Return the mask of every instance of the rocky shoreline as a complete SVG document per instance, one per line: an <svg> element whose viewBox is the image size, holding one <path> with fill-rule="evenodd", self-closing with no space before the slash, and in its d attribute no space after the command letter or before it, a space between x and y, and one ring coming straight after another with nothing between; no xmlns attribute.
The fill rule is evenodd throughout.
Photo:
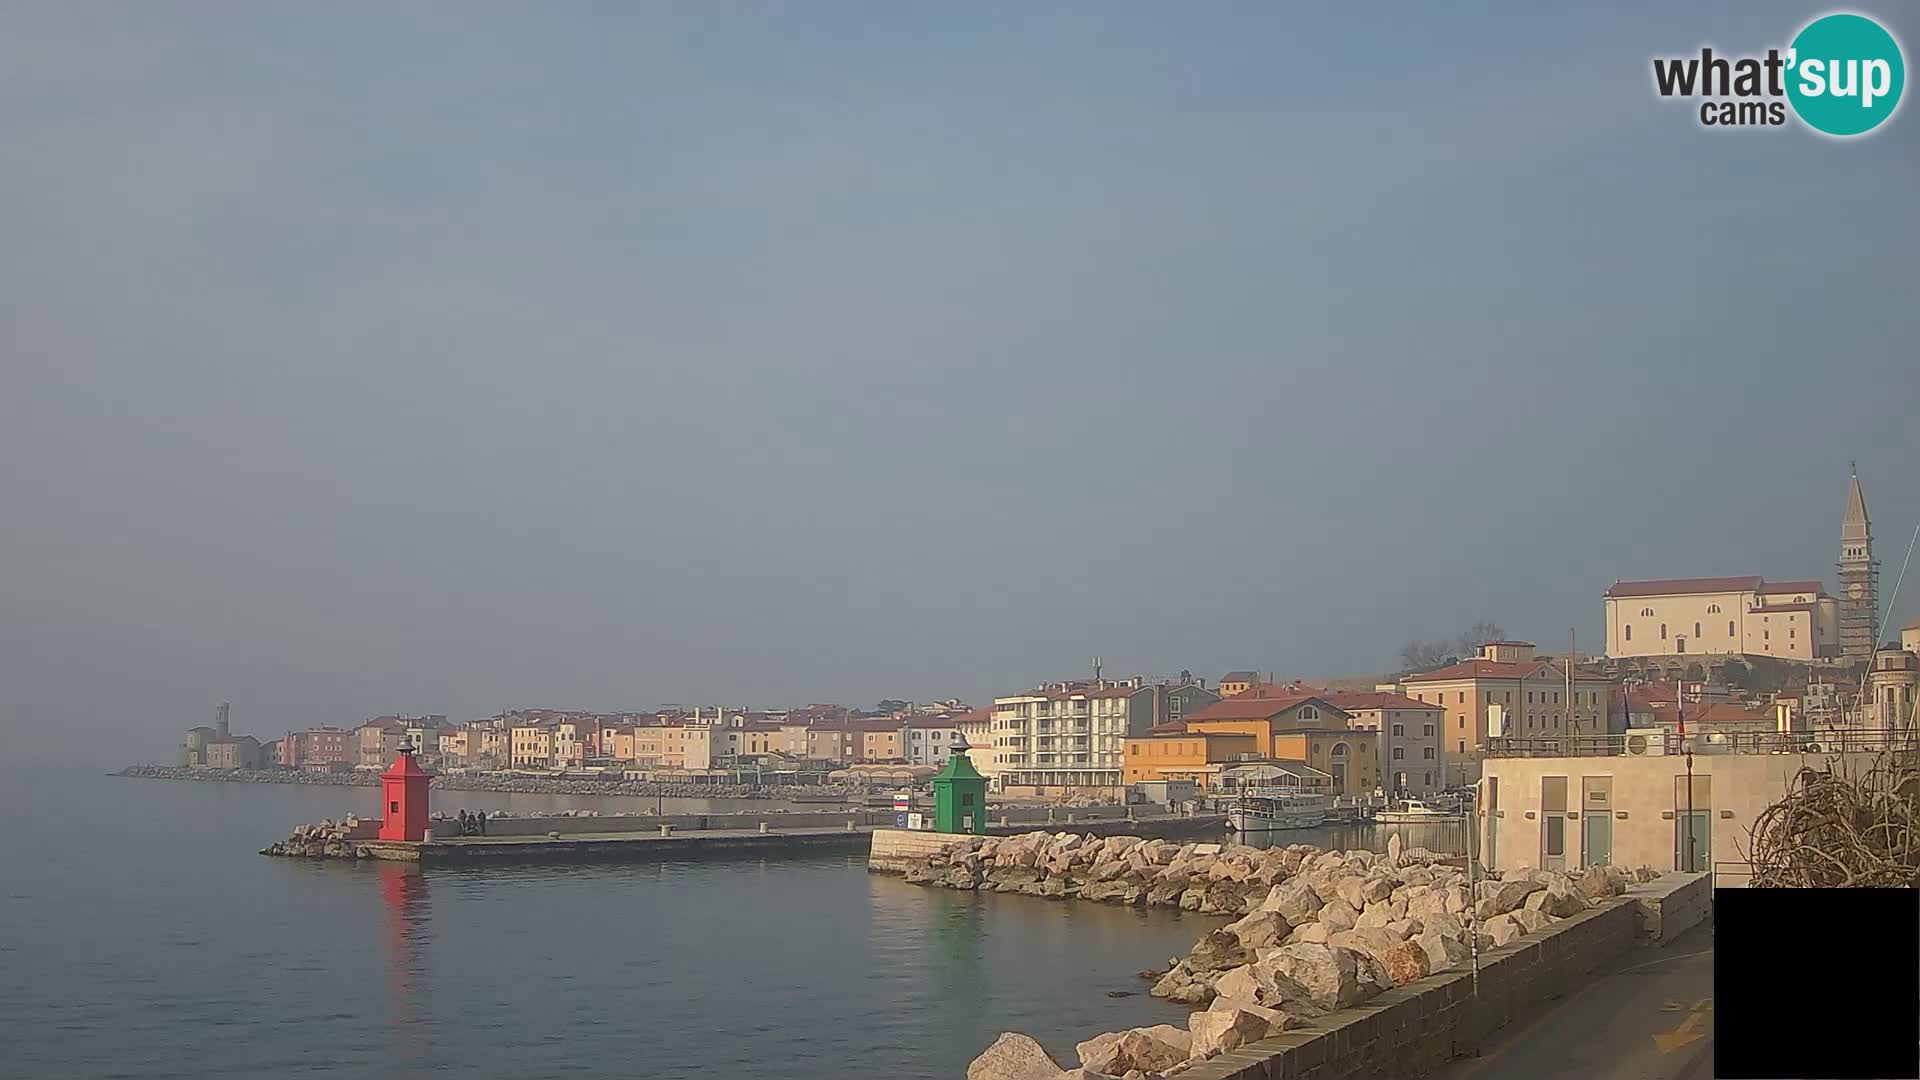
<svg viewBox="0 0 1920 1080"><path fill-rule="evenodd" d="M434 789L496 793L652 797L727 798L766 800L783 800L809 796L832 795L854 796L864 793L863 787L835 784L807 785L770 785L661 783L623 780L573 779L463 774L435 776L430 784ZM114 775L137 778L226 782L301 784L329 786L378 786L378 774L365 770L335 773L288 769L262 770L227 770L133 764Z"/></svg>
<svg viewBox="0 0 1920 1080"><path fill-rule="evenodd" d="M908 869L906 880L935 886L1163 907L1241 917L1203 936L1188 954L1150 973L1153 996L1199 1008L1184 1027L1166 1024L1098 1035L1077 1045L1079 1068L1065 1069L1028 1035L1007 1031L969 1065L967 1080L1044 1080L1169 1077L1227 1050L1274 1035L1311 1018L1357 1005L1392 987L1465 964L1476 947L1484 952L1538 931L1625 891L1629 882L1657 877L1650 869L1590 868L1576 875L1520 868L1497 878L1470 877L1465 861L1390 841L1387 852L1323 850L1306 844L1266 850L1114 836L1035 832L1007 837L971 837L947 846Z"/></svg>

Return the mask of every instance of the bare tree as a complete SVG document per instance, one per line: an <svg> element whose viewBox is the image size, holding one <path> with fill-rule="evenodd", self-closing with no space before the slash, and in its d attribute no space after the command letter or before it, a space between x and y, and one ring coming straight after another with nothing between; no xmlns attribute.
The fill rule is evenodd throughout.
<svg viewBox="0 0 1920 1080"><path fill-rule="evenodd" d="M1483 619L1460 634L1456 639L1457 653L1461 656L1472 656L1477 654L1482 646L1489 642L1501 640L1507 635L1497 623Z"/></svg>
<svg viewBox="0 0 1920 1080"><path fill-rule="evenodd" d="M1505 633L1499 625L1489 620L1481 620L1451 639L1439 639L1431 641L1411 640L1402 645L1397 655L1404 670L1416 672L1430 670L1456 662L1462 657L1475 656L1483 644L1505 638Z"/></svg>

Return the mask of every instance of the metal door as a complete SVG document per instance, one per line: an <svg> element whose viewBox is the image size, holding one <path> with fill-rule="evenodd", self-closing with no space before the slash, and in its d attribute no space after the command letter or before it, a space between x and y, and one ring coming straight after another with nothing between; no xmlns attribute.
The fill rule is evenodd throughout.
<svg viewBox="0 0 1920 1080"><path fill-rule="evenodd" d="M1611 776L1583 777L1582 806L1581 810L1582 836L1581 862L1585 867L1611 864L1611 827L1613 816L1611 805Z"/></svg>

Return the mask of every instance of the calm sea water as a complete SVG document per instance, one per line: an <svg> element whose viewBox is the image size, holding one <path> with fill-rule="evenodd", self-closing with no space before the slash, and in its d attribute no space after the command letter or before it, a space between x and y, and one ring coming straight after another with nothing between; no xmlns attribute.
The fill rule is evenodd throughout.
<svg viewBox="0 0 1920 1080"><path fill-rule="evenodd" d="M1072 1043L1104 1030L1184 1019L1185 1011L1147 997L1133 973L1182 952L1218 918L917 887L864 872L864 858L849 856L588 866L427 870L265 858L254 853L298 822L374 809L374 789L131 780L86 772L0 769L0 1035L0 1077L420 1077L454 1072L491 1077L827 1077L956 1078L1001 1029L1029 1031L1070 1062ZM454 793L452 805L523 810L554 808L554 797Z"/></svg>

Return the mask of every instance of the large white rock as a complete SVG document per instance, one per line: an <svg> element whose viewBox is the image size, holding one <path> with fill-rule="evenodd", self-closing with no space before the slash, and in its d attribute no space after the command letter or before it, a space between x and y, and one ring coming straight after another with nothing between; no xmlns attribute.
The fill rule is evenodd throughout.
<svg viewBox="0 0 1920 1080"><path fill-rule="evenodd" d="M1287 939L1293 927L1288 919L1278 911L1256 910L1223 928L1237 937L1245 950L1251 951L1280 944Z"/></svg>
<svg viewBox="0 0 1920 1080"><path fill-rule="evenodd" d="M1590 903L1578 888L1564 888L1556 883L1528 896L1523 906L1554 918L1567 918L1586 910Z"/></svg>
<svg viewBox="0 0 1920 1080"><path fill-rule="evenodd" d="M1056 1080L1062 1070L1037 1041L1021 1033L1005 1032L968 1065L966 1080Z"/></svg>
<svg viewBox="0 0 1920 1080"><path fill-rule="evenodd" d="M1315 921L1296 926L1285 943L1304 942L1326 944L1335 930L1325 922Z"/></svg>
<svg viewBox="0 0 1920 1080"><path fill-rule="evenodd" d="M1470 959L1470 949L1464 940L1429 930L1418 937L1415 942L1427 953L1430 972L1444 971Z"/></svg>
<svg viewBox="0 0 1920 1080"><path fill-rule="evenodd" d="M1528 933L1534 933L1546 929L1553 920L1543 912L1535 909L1523 907L1507 914Z"/></svg>
<svg viewBox="0 0 1920 1080"><path fill-rule="evenodd" d="M1191 1034L1190 1057L1209 1057L1266 1037L1274 1029L1267 1019L1251 1011L1235 1008L1222 1009L1213 1008L1205 1011L1194 1012L1189 1019L1189 1029Z"/></svg>
<svg viewBox="0 0 1920 1080"><path fill-rule="evenodd" d="M1334 884L1337 897L1356 913L1363 911L1368 903L1367 894L1367 880L1357 875L1350 875L1339 879Z"/></svg>
<svg viewBox="0 0 1920 1080"><path fill-rule="evenodd" d="M1510 914L1500 914L1481 922L1480 930L1492 939L1496 947L1503 946L1524 935L1525 931L1522 925Z"/></svg>
<svg viewBox="0 0 1920 1080"><path fill-rule="evenodd" d="M1502 881L1491 886L1485 898L1479 901L1475 907L1476 914L1484 921L1498 915L1510 912L1522 906L1527 897L1546 887L1529 878Z"/></svg>
<svg viewBox="0 0 1920 1080"><path fill-rule="evenodd" d="M1272 887L1261 906L1262 910L1278 913L1295 926L1315 918L1324 905L1322 900L1307 883L1296 878Z"/></svg>
<svg viewBox="0 0 1920 1080"><path fill-rule="evenodd" d="M1356 955L1351 951L1326 945L1299 943L1282 946L1271 960L1273 969L1301 986L1315 1005L1326 1010L1342 1009L1371 996L1361 982Z"/></svg>
<svg viewBox="0 0 1920 1080"><path fill-rule="evenodd" d="M1346 930L1354 928L1357 924L1360 912L1341 899L1336 899L1322 908L1319 913L1319 920L1335 930Z"/></svg>

